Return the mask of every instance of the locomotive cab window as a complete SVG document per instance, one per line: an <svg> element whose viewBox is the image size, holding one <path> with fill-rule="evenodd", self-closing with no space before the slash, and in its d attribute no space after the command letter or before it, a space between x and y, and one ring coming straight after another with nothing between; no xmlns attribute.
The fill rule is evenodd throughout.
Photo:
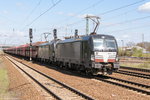
<svg viewBox="0 0 150 100"><path fill-rule="evenodd" d="M105 41L105 45L107 49L117 49L116 42L115 40L110 40L106 39Z"/></svg>
<svg viewBox="0 0 150 100"><path fill-rule="evenodd" d="M103 39L95 39L93 40L94 46L94 50L98 50L103 49L104 45L103 47Z"/></svg>
<svg viewBox="0 0 150 100"><path fill-rule="evenodd" d="M102 50L106 49L105 50L110 49L113 50L111 49L116 50L117 48L116 41L113 39L107 39L97 38L93 38L93 49L96 50Z"/></svg>

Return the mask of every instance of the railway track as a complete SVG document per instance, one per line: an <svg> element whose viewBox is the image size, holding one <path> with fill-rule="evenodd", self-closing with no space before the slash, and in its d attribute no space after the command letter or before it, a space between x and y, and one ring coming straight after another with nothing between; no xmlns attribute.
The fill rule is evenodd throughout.
<svg viewBox="0 0 150 100"><path fill-rule="evenodd" d="M150 95L150 86L149 85L139 84L141 83L132 82L130 81L117 78L108 76L105 76L101 77L94 77L94 79L96 79L110 84L117 85L117 86L125 88L131 90L138 92L143 94Z"/></svg>
<svg viewBox="0 0 150 100"><path fill-rule="evenodd" d="M124 63L136 63L138 64L149 63L147 62L135 61L124 61L120 60L119 62Z"/></svg>
<svg viewBox="0 0 150 100"><path fill-rule="evenodd" d="M47 75L25 64L15 60L7 56L6 58L11 61L14 65L22 71L28 76L41 87L48 93L54 97L55 99L60 100L85 100L83 99L88 100L94 100L93 98L77 90L72 87L65 84Z"/></svg>
<svg viewBox="0 0 150 100"><path fill-rule="evenodd" d="M105 76L106 78L111 79L122 82L130 84L141 87L145 88L150 89L150 86L149 85L145 85L140 83L133 82L126 80L121 79L109 76Z"/></svg>
<svg viewBox="0 0 150 100"><path fill-rule="evenodd" d="M139 60L143 59L147 59L146 60L150 59L150 57L129 57L125 56L123 57L118 57L121 59L122 58L126 59L125 58L127 59L130 58L134 59L132 58L137 59L141 59Z"/></svg>
<svg viewBox="0 0 150 100"><path fill-rule="evenodd" d="M116 73L127 75L138 77L143 78L150 79L150 75L148 74L146 74L134 72L123 70L118 70Z"/></svg>
<svg viewBox="0 0 150 100"><path fill-rule="evenodd" d="M126 69L139 71L144 72L150 73L150 70L148 69L135 68L131 67L120 66L121 69Z"/></svg>
<svg viewBox="0 0 150 100"><path fill-rule="evenodd" d="M101 77L103 76L99 77L101 76L97 76L93 78L97 80L98 80L111 84L119 86L127 89L142 93L143 94L150 95L150 86L142 84L129 81L125 80L112 77L108 76L105 76Z"/></svg>

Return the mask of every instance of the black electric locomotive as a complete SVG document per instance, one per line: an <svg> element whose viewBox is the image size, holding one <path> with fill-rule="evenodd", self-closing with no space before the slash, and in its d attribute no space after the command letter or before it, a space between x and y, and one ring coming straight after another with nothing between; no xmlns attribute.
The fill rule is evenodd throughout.
<svg viewBox="0 0 150 100"><path fill-rule="evenodd" d="M88 73L96 74L100 73L101 74L111 74L111 73L119 68L118 57L118 48L117 43L114 37L110 35L93 34L93 35L82 36L82 37L68 39L60 41L56 44L55 51L55 61L59 66L63 66L74 69L78 70L85 71Z"/></svg>

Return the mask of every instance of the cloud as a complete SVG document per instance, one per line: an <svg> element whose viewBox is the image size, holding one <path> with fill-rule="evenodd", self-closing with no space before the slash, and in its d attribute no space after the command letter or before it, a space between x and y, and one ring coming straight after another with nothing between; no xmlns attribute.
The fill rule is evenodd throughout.
<svg viewBox="0 0 150 100"><path fill-rule="evenodd" d="M62 12L58 12L55 14L61 15L73 17L76 17L76 14L74 13L66 13Z"/></svg>
<svg viewBox="0 0 150 100"><path fill-rule="evenodd" d="M66 15L71 16L75 16L77 15L73 13L69 13Z"/></svg>
<svg viewBox="0 0 150 100"><path fill-rule="evenodd" d="M96 16L93 14L84 14L80 15L77 15L78 18L84 18L88 15L89 16Z"/></svg>
<svg viewBox="0 0 150 100"><path fill-rule="evenodd" d="M57 12L58 15L63 15L65 13L63 12Z"/></svg>
<svg viewBox="0 0 150 100"><path fill-rule="evenodd" d="M121 41L123 39L117 38L116 39L117 41Z"/></svg>
<svg viewBox="0 0 150 100"><path fill-rule="evenodd" d="M25 36L25 32L17 31L14 33L18 36L24 37Z"/></svg>
<svg viewBox="0 0 150 100"><path fill-rule="evenodd" d="M13 29L12 31L8 31L4 30L0 31L0 34L5 37L22 37L26 36L26 33L18 30Z"/></svg>
<svg viewBox="0 0 150 100"><path fill-rule="evenodd" d="M10 13L6 10L2 11L3 14L7 14Z"/></svg>
<svg viewBox="0 0 150 100"><path fill-rule="evenodd" d="M24 5L20 2L17 2L16 5L17 6L21 6Z"/></svg>
<svg viewBox="0 0 150 100"><path fill-rule="evenodd" d="M129 38L130 36L126 34L121 37L125 38Z"/></svg>
<svg viewBox="0 0 150 100"><path fill-rule="evenodd" d="M106 26L111 26L115 24L111 22L107 22L105 23L101 23L101 26L103 26L107 28Z"/></svg>
<svg viewBox="0 0 150 100"><path fill-rule="evenodd" d="M80 15L75 13L66 13L62 12L58 12L55 14L62 15L63 15L71 17L82 18L82 19L86 17L87 15L90 16L97 16L93 14L84 14Z"/></svg>
<svg viewBox="0 0 150 100"><path fill-rule="evenodd" d="M138 7L138 10L144 12L150 12L150 2L148 2Z"/></svg>

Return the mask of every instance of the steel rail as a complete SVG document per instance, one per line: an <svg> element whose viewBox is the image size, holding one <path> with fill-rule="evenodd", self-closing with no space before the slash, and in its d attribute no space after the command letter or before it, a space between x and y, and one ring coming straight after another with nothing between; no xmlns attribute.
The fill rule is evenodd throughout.
<svg viewBox="0 0 150 100"><path fill-rule="evenodd" d="M106 76L106 78L108 78L118 81L130 84L134 85L145 88L150 88L150 86L148 85L146 85L134 82L130 81L117 78L109 76Z"/></svg>
<svg viewBox="0 0 150 100"><path fill-rule="evenodd" d="M49 76L33 68L32 68L29 66L15 59L16 61L22 64L31 69L40 74L53 81L59 84L73 92L80 96L81 96L86 99L89 100L95 100L93 98L77 90L76 89L65 84ZM55 99L61 100L58 96L53 93L52 94L50 90L49 94L50 93L55 97L57 98ZM39 85L41 86L43 84ZM46 88L45 86L44 90ZM48 91L48 89L45 90ZM31 74L30 76L32 77ZM36 80L35 78L34 80ZM12 58L12 57L11 56L11 58ZM14 59L14 58L13 57L13 59ZM15 63L15 65L16 65L16 64ZM23 69L22 68L22 70L23 70ZM24 72L25 72L25 71L24 70ZM39 83L39 82L38 81L38 83ZM42 86L42 87L43 87L44 86Z"/></svg>
<svg viewBox="0 0 150 100"><path fill-rule="evenodd" d="M60 98L48 89L42 84L29 74L21 68L15 63L7 57L8 60L12 62L16 67L17 65L17 69L18 68L28 76L35 82L45 90L55 98L58 100L63 100Z"/></svg>
<svg viewBox="0 0 150 100"><path fill-rule="evenodd" d="M149 74L150 70L149 69L145 69L137 68L130 67L120 66L121 69L125 69L134 70L145 72L148 72Z"/></svg>
<svg viewBox="0 0 150 100"><path fill-rule="evenodd" d="M130 86L119 83L115 82L102 78L98 77L93 77L96 79L107 83L119 86L125 88L138 92L148 95L150 95L150 92L145 90L140 89L135 87Z"/></svg>
<svg viewBox="0 0 150 100"><path fill-rule="evenodd" d="M150 79L150 76L146 74L138 73L126 71L120 70L116 72L114 73L116 73L128 75L142 78Z"/></svg>

